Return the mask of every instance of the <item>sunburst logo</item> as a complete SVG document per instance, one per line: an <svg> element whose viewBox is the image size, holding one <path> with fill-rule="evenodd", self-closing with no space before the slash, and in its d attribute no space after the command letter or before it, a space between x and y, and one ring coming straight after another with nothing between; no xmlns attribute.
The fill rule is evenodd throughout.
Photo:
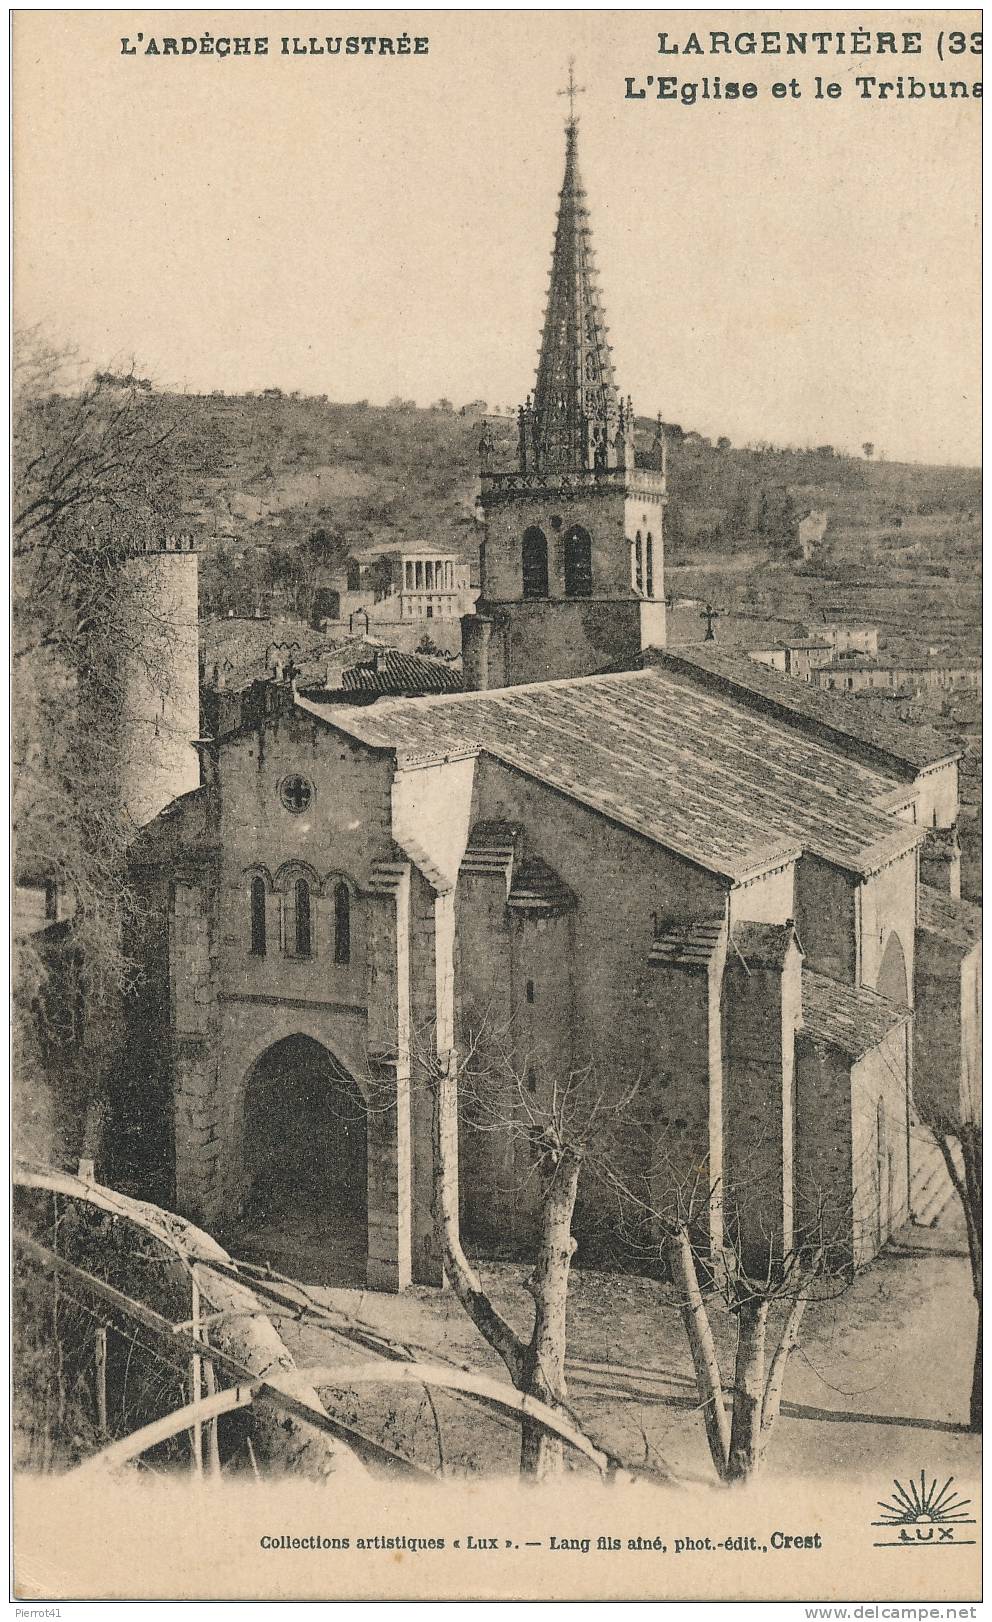
<svg viewBox="0 0 992 1622"><path fill-rule="evenodd" d="M974 1538L963 1538L958 1535L958 1528L975 1526L975 1518L969 1514L972 1501L959 1495L954 1489L954 1476L941 1483L935 1476L928 1483L925 1471L921 1470L919 1481L910 1478L906 1487L897 1479L893 1482L892 1502L877 1500L882 1516L870 1524L897 1534L891 1541L876 1541L875 1547L940 1546L959 1546L976 1542Z"/></svg>

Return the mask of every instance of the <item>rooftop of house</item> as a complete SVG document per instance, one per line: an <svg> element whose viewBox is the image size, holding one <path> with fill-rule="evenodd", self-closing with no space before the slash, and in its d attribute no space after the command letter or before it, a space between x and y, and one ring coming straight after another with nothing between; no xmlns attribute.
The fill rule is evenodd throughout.
<svg viewBox="0 0 992 1622"><path fill-rule="evenodd" d="M982 908L964 899L957 899L922 882L919 887L919 927L966 953L982 939Z"/></svg>
<svg viewBox="0 0 992 1622"><path fill-rule="evenodd" d="M886 655L875 658L861 657L843 659L844 670L907 671L905 672L946 670L963 671L981 671L983 661L977 657L962 655L926 655L902 658Z"/></svg>
<svg viewBox="0 0 992 1622"><path fill-rule="evenodd" d="M844 984L804 967L802 975L802 1005L803 1027L810 1036L838 1048L850 1057L858 1058L876 1046L893 1030L911 1017L910 1010L866 988Z"/></svg>
<svg viewBox="0 0 992 1622"><path fill-rule="evenodd" d="M350 648L341 653L332 654L326 660L319 688L307 691L306 696L319 700L322 692L339 691L345 694L411 695L461 692L462 686L460 661L451 661L420 653L410 654L387 648L375 649L354 659Z"/></svg>
<svg viewBox="0 0 992 1622"><path fill-rule="evenodd" d="M875 709L862 700L854 704L844 695L796 680L750 658L743 649L712 643L666 650L648 650L645 659L799 730L827 745L874 759L884 769L898 768L910 774L959 757L961 749L931 727L902 723L883 707Z"/></svg>
<svg viewBox="0 0 992 1622"><path fill-rule="evenodd" d="M461 660L448 660L421 653L403 653L375 638L364 636L331 639L295 619L276 620L221 620L206 623L202 636L205 673L209 682L216 665L226 689L236 692L273 676L271 650L286 664L290 663L298 689L313 696L336 694L407 695L461 691Z"/></svg>
<svg viewBox="0 0 992 1622"><path fill-rule="evenodd" d="M894 779L659 668L417 701L386 700L369 709L348 712L301 697L298 705L370 746L392 750L408 766L472 752L489 754L708 870L737 881L795 859L804 849L848 871L866 875L915 847L923 836L917 827L882 814L873 802L893 796Z"/></svg>

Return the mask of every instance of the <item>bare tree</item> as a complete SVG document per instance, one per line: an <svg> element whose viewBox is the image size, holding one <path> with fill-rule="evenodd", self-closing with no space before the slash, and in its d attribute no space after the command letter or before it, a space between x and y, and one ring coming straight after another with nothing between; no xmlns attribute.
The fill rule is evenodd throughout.
<svg viewBox="0 0 992 1622"><path fill-rule="evenodd" d="M748 1188L735 1188L732 1212L727 1212L726 1243L711 1245L709 1213L724 1204L719 1181L707 1186L698 1174L680 1175L673 1167L635 1183L618 1171L618 1159L612 1154L599 1159L598 1174L616 1199L633 1253L657 1251L673 1285L692 1360L698 1398L712 1461L720 1481L730 1484L747 1482L764 1461L780 1411L785 1377L809 1301L841 1293L849 1283L850 1271L839 1245L829 1242L823 1210L807 1223L804 1237L782 1252L771 1238L741 1237L748 1217ZM729 1318L736 1327L732 1377L723 1374L715 1330L718 1314Z"/></svg>
<svg viewBox="0 0 992 1622"><path fill-rule="evenodd" d="M171 411L134 375L103 374L82 385L72 377L72 356L50 350L36 330L15 341L12 439L13 803L16 873L21 880L54 887L62 900L62 915L70 918L75 1004L86 1009L87 1041L80 1044L78 1018L67 1023L74 1064L107 1048L95 1033L111 1029L120 997L134 980L138 963L126 944L138 909L126 876L125 855L131 833L115 774L128 669L140 665L164 693L169 662L161 655L171 632L153 595L120 563L129 548L173 528L184 475ZM15 982L15 1049L22 1091L36 1092L51 1064L50 1046L66 1036L66 1020L53 1016L50 933L25 935L20 941ZM107 1059L103 1051L93 1065L98 1071ZM31 1116L29 1100L16 1118Z"/></svg>
<svg viewBox="0 0 992 1622"><path fill-rule="evenodd" d="M978 1311L977 1329L969 1407L969 1427L980 1434L983 1428L983 1259L982 1218L983 1214L982 1161L983 1135L979 1101L963 1089L960 1100L951 1104L924 1086L917 1086L915 1101L921 1117L936 1139L965 1219L973 1291Z"/></svg>
<svg viewBox="0 0 992 1622"><path fill-rule="evenodd" d="M622 1114L636 1091L609 1101L594 1064L568 1068L537 1086L532 1064L515 1050L510 1033L495 1031L492 1021L482 1020L457 1053L437 1054L434 1030L421 1032L411 1046L412 1086L430 1090L434 1157L433 1210L435 1229L447 1279L466 1314L505 1365L515 1388L560 1412L581 1429L569 1407L566 1377L566 1313L571 1265L578 1244L571 1231L580 1178L590 1146L598 1140L606 1122ZM480 1133L498 1133L527 1149L536 1185L533 1261L525 1286L534 1303L530 1335L525 1337L502 1315L463 1246L460 1229L457 1138L459 1118ZM521 1421L520 1474L534 1480L545 1479L563 1468L563 1443L524 1414ZM374 1081L368 1108L378 1107ZM627 1468L611 1457L610 1468Z"/></svg>

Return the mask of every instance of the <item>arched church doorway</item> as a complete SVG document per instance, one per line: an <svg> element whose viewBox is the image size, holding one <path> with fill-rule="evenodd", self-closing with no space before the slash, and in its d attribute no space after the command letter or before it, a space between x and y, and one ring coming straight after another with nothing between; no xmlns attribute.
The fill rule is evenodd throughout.
<svg viewBox="0 0 992 1622"><path fill-rule="evenodd" d="M367 1124L364 1100L355 1081L319 1042L298 1034L278 1041L257 1060L249 1077L244 1100L243 1144L245 1188L242 1219L253 1250L264 1252L278 1268L310 1282L333 1283L364 1282L367 1251Z"/></svg>
<svg viewBox="0 0 992 1622"><path fill-rule="evenodd" d="M882 959L875 989L879 995L888 998L903 1007L909 1006L909 997L908 978L905 955L898 935L893 931L889 936Z"/></svg>

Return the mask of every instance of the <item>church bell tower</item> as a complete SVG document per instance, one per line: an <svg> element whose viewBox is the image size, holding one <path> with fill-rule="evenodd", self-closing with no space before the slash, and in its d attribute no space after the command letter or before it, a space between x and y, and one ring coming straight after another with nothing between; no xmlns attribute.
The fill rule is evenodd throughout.
<svg viewBox="0 0 992 1622"><path fill-rule="evenodd" d="M658 422L652 468L635 467L633 406L618 393L596 274L586 196L578 165L578 120L573 109L577 88L570 69L564 177L560 197L549 292L535 390L519 412L517 466L497 469L492 434L485 428L480 446L481 494L486 533L481 552L481 591L475 613L462 619L464 686L475 691L589 674L632 661L643 647L664 645L663 516L666 494L664 438Z"/></svg>

